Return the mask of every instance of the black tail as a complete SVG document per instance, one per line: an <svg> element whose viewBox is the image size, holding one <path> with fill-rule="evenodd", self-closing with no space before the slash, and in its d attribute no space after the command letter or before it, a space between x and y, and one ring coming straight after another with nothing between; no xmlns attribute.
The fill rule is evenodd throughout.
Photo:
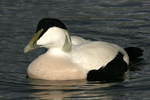
<svg viewBox="0 0 150 100"><path fill-rule="evenodd" d="M128 47L124 49L127 53L129 56L131 62L135 60L141 56L143 55L143 50L139 48L135 47Z"/></svg>

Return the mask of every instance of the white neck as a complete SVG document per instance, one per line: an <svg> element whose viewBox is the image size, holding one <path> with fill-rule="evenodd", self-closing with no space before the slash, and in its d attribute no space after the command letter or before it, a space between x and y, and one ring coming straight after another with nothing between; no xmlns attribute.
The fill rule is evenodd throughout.
<svg viewBox="0 0 150 100"><path fill-rule="evenodd" d="M71 55L72 57L71 53L67 53L65 52L60 49L56 48L51 48L53 49L47 49L49 50L45 53L51 56L60 57L64 57L69 59L72 58Z"/></svg>

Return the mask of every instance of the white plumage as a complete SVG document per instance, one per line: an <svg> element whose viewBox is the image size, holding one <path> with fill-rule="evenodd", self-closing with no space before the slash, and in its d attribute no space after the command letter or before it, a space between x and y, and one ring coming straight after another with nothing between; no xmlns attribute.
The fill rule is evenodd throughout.
<svg viewBox="0 0 150 100"><path fill-rule="evenodd" d="M47 29L43 34L43 35L39 37L39 35L44 31L40 32L37 32L39 39L35 39L33 44L36 49L37 45L39 47L44 47L48 49L46 53L40 56L31 63L28 68L27 71L28 76L31 78L43 79L48 80L67 80L80 79L84 79L88 76L87 75L90 70L97 70L101 68L102 67L104 67L116 57L118 53L119 52L123 54L123 59L127 64L128 66L129 62L129 57L125 50L117 45L105 42L98 41L94 41L86 40L82 38L77 36L72 36L71 39L67 30L56 26L52 26ZM25 52L29 51L30 49L28 45L25 49ZM33 45L29 43L31 46L33 50ZM45 31L44 27L43 28Z"/></svg>
<svg viewBox="0 0 150 100"><path fill-rule="evenodd" d="M128 65L129 63L129 58L126 52L120 47L114 44L106 43L107 42L96 41L94 42L90 41L88 42L77 46L73 46L72 53L73 57L72 57L75 62L81 63L84 67L84 68L88 70L88 71L94 69L98 69L102 67L107 65L110 61L114 59L118 53L119 52L123 53L124 55L124 60Z"/></svg>

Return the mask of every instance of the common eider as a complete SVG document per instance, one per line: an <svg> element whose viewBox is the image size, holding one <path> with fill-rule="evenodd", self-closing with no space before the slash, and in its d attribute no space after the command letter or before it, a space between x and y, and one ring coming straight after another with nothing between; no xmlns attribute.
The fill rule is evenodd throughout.
<svg viewBox="0 0 150 100"><path fill-rule="evenodd" d="M115 44L106 42L98 41L93 41L87 40L81 37L75 36L70 36L66 26L58 19L52 18L45 18L41 20L40 20L37 27L36 33L32 38L29 43L24 49L25 53L36 48L43 47L48 48L47 52L42 55L41 55L36 59L29 65L27 70L27 74L29 78L39 79L50 80L71 80L86 79L90 81L96 81L103 80L120 76L124 75L124 73L128 71L128 67L131 58L133 60L143 55L142 54L143 50L139 48L133 47L129 47L124 49L119 46Z"/></svg>

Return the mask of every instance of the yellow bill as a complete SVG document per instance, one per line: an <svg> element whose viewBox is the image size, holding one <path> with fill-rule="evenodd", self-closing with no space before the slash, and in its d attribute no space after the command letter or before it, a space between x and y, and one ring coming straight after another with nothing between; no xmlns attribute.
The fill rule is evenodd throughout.
<svg viewBox="0 0 150 100"><path fill-rule="evenodd" d="M37 48L40 47L40 46L36 44L36 42L40 35L43 31L45 29L42 29L40 30L35 34L34 35L31 39L27 46L24 48L24 53L27 53L29 51Z"/></svg>

